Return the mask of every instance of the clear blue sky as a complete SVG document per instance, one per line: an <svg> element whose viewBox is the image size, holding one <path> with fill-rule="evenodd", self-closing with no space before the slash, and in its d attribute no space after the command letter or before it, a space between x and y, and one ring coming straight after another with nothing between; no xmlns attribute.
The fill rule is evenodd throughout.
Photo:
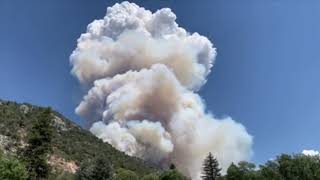
<svg viewBox="0 0 320 180"><path fill-rule="evenodd" d="M208 110L221 117L228 115L245 125L250 134L254 135L254 161L260 163L265 161L280 153L300 152L304 149L320 149L320 44L320 0L314 0L198 0L190 1L182 0L143 0L131 1L154 11L162 7L170 7L177 15L179 24L191 32L196 31L212 40L218 49L217 61L207 83L200 92L207 104ZM74 114L74 109L80 101L83 93L77 81L70 74L69 56L76 44L76 40L92 20L103 17L107 6L113 5L116 1L90 0L53 0L49 1L33 0L24 1L12 0L0 0L0 98L10 100L33 103L38 105L51 106L76 122L81 123L81 119Z"/></svg>

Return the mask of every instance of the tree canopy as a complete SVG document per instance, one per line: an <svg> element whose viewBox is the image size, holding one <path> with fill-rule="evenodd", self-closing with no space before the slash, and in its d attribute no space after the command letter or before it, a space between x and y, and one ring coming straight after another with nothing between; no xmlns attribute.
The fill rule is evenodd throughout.
<svg viewBox="0 0 320 180"><path fill-rule="evenodd" d="M92 161L94 162L87 162L82 164L76 174L76 179L79 180L108 180L112 178L113 172L112 168L110 164L106 159L101 157L102 156L98 156L97 158Z"/></svg>
<svg viewBox="0 0 320 180"><path fill-rule="evenodd" d="M52 135L53 131L52 122L51 109L47 107L32 123L32 127L30 131L27 136L27 147L25 148L23 156L27 165L27 170L29 175L28 179L33 180L45 179L48 178L50 171L50 167L47 162L48 156L52 149L51 140L52 142Z"/></svg>
<svg viewBox="0 0 320 180"><path fill-rule="evenodd" d="M271 180L269 179L276 180L320 180L320 156L308 156L300 154L292 155L283 154L279 156L274 160L271 160L262 165L257 169L254 164L246 162L241 162L237 165L233 164L228 168L227 173L222 179L229 180Z"/></svg>
<svg viewBox="0 0 320 180"><path fill-rule="evenodd" d="M0 179L3 180L26 180L28 176L25 168L24 164L14 157L10 155L4 155L1 151L0 154Z"/></svg>

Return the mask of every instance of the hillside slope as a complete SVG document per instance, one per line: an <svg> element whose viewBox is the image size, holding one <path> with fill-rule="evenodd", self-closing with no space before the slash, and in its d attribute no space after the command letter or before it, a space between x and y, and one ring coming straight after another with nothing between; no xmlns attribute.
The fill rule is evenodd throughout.
<svg viewBox="0 0 320 180"><path fill-rule="evenodd" d="M143 175L152 172L159 171L156 167L137 158L128 156L112 147L110 144L104 143L93 135L88 131L83 129L79 126L67 119L57 112L53 112L53 124L54 128L53 147L53 152L50 156L48 161L52 166L54 172L64 172L74 173L80 167L81 163L92 160L95 156L102 156L110 161L114 168L125 168L134 171L139 175ZM24 148L26 144L26 136L31 127L32 120L40 113L43 108L25 103L21 104L13 102L0 100L0 148L4 151L15 153L20 149Z"/></svg>

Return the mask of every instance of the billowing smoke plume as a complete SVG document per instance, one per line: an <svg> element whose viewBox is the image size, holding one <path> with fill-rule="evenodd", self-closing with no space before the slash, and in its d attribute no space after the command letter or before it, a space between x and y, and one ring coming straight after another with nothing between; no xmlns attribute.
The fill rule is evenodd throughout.
<svg viewBox="0 0 320 180"><path fill-rule="evenodd" d="M78 41L77 47L71 55L72 73L84 85L91 88L80 104L76 109L77 113L88 120L91 126L90 131L102 140L111 144L116 148L128 154L161 164L174 163L184 173L194 179L199 177L202 161L210 151L216 156L224 170L232 163L248 159L251 153L252 138L241 124L234 122L231 118L217 119L211 115L205 113L205 106L197 91L205 83L215 58L216 52L212 44L207 38L196 33L191 34L177 25L175 14L168 8L161 9L153 13L132 3L124 2L107 8L107 14L103 19L94 21L88 25L87 32L81 35Z"/></svg>

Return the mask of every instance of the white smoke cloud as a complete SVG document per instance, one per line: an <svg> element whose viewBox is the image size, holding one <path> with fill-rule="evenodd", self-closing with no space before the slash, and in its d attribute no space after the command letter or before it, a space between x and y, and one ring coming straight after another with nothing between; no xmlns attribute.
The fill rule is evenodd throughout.
<svg viewBox="0 0 320 180"><path fill-rule="evenodd" d="M166 8L153 13L132 3L124 2L108 8L106 16L100 20L96 20L88 25L87 32L78 39L77 47L71 55L72 73L82 84L91 88L76 110L78 114L87 119L91 126L90 131L98 137L130 155L138 157L161 164L175 163L178 169L195 180L199 178L201 166L204 157L211 152L217 157L224 171L231 163L249 159L251 154L252 137L248 134L242 125L237 123L230 118L218 119L209 114L205 114L205 106L202 99L196 92L204 84L212 66L216 53L215 49L212 44L207 38L196 33L190 34L175 22L176 16L170 9Z"/></svg>
<svg viewBox="0 0 320 180"><path fill-rule="evenodd" d="M316 150L303 150L302 153L303 155L310 156L319 156L320 154L320 152Z"/></svg>

